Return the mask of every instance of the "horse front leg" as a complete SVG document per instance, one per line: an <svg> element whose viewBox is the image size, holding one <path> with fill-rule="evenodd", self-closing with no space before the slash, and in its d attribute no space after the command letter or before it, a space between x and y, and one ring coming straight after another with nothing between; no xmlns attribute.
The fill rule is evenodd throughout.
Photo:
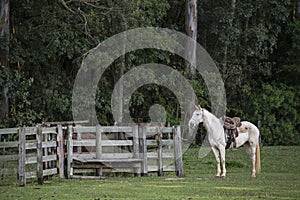
<svg viewBox="0 0 300 200"><path fill-rule="evenodd" d="M216 162L217 172L216 177L220 177L221 172L220 161L220 153L218 148L214 147L212 147L212 150L215 156Z"/></svg>
<svg viewBox="0 0 300 200"><path fill-rule="evenodd" d="M225 147L224 147L220 149L221 161L222 165L222 169L223 169L221 177L226 177L226 174L227 170L226 172L225 159Z"/></svg>

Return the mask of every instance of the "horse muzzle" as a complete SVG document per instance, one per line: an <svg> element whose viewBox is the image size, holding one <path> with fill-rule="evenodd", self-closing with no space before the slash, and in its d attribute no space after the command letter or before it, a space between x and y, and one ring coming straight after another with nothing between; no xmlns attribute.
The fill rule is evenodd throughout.
<svg viewBox="0 0 300 200"><path fill-rule="evenodd" d="M189 127L190 129L194 129L196 125L197 124L193 121L189 121Z"/></svg>

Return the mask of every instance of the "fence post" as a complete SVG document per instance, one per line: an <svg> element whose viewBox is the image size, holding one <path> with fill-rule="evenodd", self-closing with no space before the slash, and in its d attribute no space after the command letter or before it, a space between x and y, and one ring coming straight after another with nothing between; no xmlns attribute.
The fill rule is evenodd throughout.
<svg viewBox="0 0 300 200"><path fill-rule="evenodd" d="M96 159L101 159L102 153L102 129L100 125L96 125ZM102 168L98 169L97 170L97 174L98 176L102 176Z"/></svg>
<svg viewBox="0 0 300 200"><path fill-rule="evenodd" d="M77 153L82 153L82 146L77 146L77 147L76 150L77 148ZM81 134L78 130L77 132L77 140L80 141L81 139ZM81 125L76 125L76 127L81 127Z"/></svg>
<svg viewBox="0 0 300 200"><path fill-rule="evenodd" d="M38 125L36 139L37 137L37 174L38 184L42 185L43 183L43 151L42 142L43 138L42 129L41 125Z"/></svg>
<svg viewBox="0 0 300 200"><path fill-rule="evenodd" d="M258 119L257 126L259 130L260 132L261 130L261 121L259 120ZM261 134L259 134L259 143L260 147L262 147L261 136Z"/></svg>
<svg viewBox="0 0 300 200"><path fill-rule="evenodd" d="M182 155L181 137L181 130L180 126L174 126L173 130L174 136L174 151L175 161L176 175L179 176L184 176L183 168Z"/></svg>
<svg viewBox="0 0 300 200"><path fill-rule="evenodd" d="M73 174L72 164L73 156L73 143L72 136L73 132L72 129L72 125L69 125L68 128L68 132L67 149L67 155L68 153L67 162L67 178L71 178L71 177Z"/></svg>
<svg viewBox="0 0 300 200"><path fill-rule="evenodd" d="M147 150L146 133L146 127L142 127L140 126L138 127L139 133L139 141L140 139L139 143L140 147L139 146L140 155L142 156L140 156L143 160L142 172L141 172L143 176L147 176L148 174L147 157Z"/></svg>
<svg viewBox="0 0 300 200"><path fill-rule="evenodd" d="M19 173L19 186L24 186L26 185L25 168L26 150L26 145L25 147L26 142L25 127L18 129L19 139L19 161L18 159L19 165L18 169Z"/></svg>
<svg viewBox="0 0 300 200"><path fill-rule="evenodd" d="M164 175L163 172L163 157L162 153L163 155L162 148L162 132L160 128L158 126L158 133L156 134L157 146L158 146L157 153L157 158L158 172L158 176L162 176Z"/></svg>
<svg viewBox="0 0 300 200"><path fill-rule="evenodd" d="M139 127L137 125L133 125L135 126L132 126L132 132L133 142L132 140L133 144L133 157L135 158L139 158ZM134 168L136 169L134 169L134 174L137 176L141 176L141 171L143 167L143 165L142 163L139 169Z"/></svg>
<svg viewBox="0 0 300 200"><path fill-rule="evenodd" d="M57 128L57 149L58 159L59 175L60 178L65 178L64 173L64 156L63 139L63 134L62 125L58 125Z"/></svg>

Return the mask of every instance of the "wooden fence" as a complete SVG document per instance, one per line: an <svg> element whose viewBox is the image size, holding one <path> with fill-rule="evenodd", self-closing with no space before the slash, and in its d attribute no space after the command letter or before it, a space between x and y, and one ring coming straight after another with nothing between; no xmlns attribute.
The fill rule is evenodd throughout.
<svg viewBox="0 0 300 200"><path fill-rule="evenodd" d="M163 175L164 172L171 171L176 171L178 176L183 176L182 156L181 137L181 133L180 126L170 127L152 127L146 126L142 128L142 137L146 137L147 146L146 146L147 150L144 152L147 152L147 172L156 172L160 175Z"/></svg>
<svg viewBox="0 0 300 200"><path fill-rule="evenodd" d="M105 127L98 126L94 127L68 127L69 135L67 144L68 148L68 178L78 178L78 176L74 176L74 169L80 169L80 173L83 173L82 169L92 169L97 170L98 176L102 176L102 169L128 169L135 174L140 175L144 172L144 158L139 155L139 143L138 126L127 127L107 126ZM77 139L73 139L73 134L77 134ZM123 133L123 138L118 136ZM86 151L82 151L84 147Z"/></svg>
<svg viewBox="0 0 300 200"><path fill-rule="evenodd" d="M90 127L72 126L64 127L60 124L55 127L44 127L40 126L34 127L13 128L7 129L0 129L0 150L1 178L11 175L18 177L20 186L26 186L26 179L37 179L38 183L42 185L45 176L58 174L59 177L76 178L80 174L87 172L96 174L98 178L102 176L102 170L132 172L137 175L145 175L151 172L156 172L160 175L167 171L175 171L178 176L183 176L181 144L180 126L172 127L122 126L98 126Z"/></svg>
<svg viewBox="0 0 300 200"><path fill-rule="evenodd" d="M1 151L0 160L2 164L1 169L1 176L3 177L10 175L17 175L20 186L26 186L26 179L37 179L39 184L42 184L45 176L59 174L62 178L64 175L64 168L63 143L62 139L63 137L62 126L52 127L44 128L46 127L37 126L39 127L29 127L5 129L0 129L0 135L2 139L0 146Z"/></svg>
<svg viewBox="0 0 300 200"><path fill-rule="evenodd" d="M0 132L0 165L1 169L0 172L1 178L3 181L7 177L11 178L11 176L17 177L15 176L18 172L18 164L17 166L18 160L18 143L19 145L18 138L18 128L10 128L8 129L2 129Z"/></svg>
<svg viewBox="0 0 300 200"><path fill-rule="evenodd" d="M157 172L159 176L163 175L165 171L176 171L177 176L183 176L182 156L181 143L180 126L172 127L141 127L136 126L128 127L109 126L104 127L99 126L95 127L69 127L68 144L68 159L67 170L69 178L93 178L102 176L102 168L111 171L121 171L132 172L138 175L145 175L151 172ZM76 174L89 173L97 174L97 176L79 176ZM117 135L121 133L125 135L122 137Z"/></svg>
<svg viewBox="0 0 300 200"><path fill-rule="evenodd" d="M52 127L45 127L37 126L39 127L28 128L24 127L19 129L19 171L18 169L19 185L24 187L27 178L37 178L39 184L43 184L44 176L59 174L62 178L64 175L64 162L63 139L62 141L63 135L62 126Z"/></svg>

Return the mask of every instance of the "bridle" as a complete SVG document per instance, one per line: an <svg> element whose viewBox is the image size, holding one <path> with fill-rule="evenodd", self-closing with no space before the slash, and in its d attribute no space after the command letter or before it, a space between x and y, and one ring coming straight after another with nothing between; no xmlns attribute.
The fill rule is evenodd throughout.
<svg viewBox="0 0 300 200"><path fill-rule="evenodd" d="M202 114L201 118L202 116L202 122L204 122L204 111L202 107L200 110ZM196 120L192 118L191 121L195 124L196 124Z"/></svg>

